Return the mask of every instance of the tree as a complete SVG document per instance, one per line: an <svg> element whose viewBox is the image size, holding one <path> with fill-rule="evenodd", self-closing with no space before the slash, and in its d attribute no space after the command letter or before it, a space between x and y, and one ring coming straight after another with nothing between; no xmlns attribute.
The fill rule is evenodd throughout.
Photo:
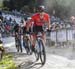
<svg viewBox="0 0 75 69"><path fill-rule="evenodd" d="M9 8L9 10L15 9L14 8L14 1L12 0L4 0L3 2L3 6Z"/></svg>
<svg viewBox="0 0 75 69"><path fill-rule="evenodd" d="M42 2L43 0L38 1L40 0L4 0L3 2L3 6L6 7L8 7L11 12L11 10L15 10L15 9L19 11L20 10L24 8L26 6L28 6L30 10L30 12L35 12L33 11L37 8L35 7L40 4L39 2L43 3Z"/></svg>
<svg viewBox="0 0 75 69"><path fill-rule="evenodd" d="M59 2L59 0L46 0L49 1L45 4L47 7L48 14L49 12L51 16L52 15L53 15L58 17L62 19L67 18L68 18L70 14L71 6L69 5L63 5L66 4L65 1L65 0L64 1L62 0L64 2ZM52 12L55 11L55 14ZM49 5L49 3L50 3L50 4ZM62 3L63 3L63 4L62 5Z"/></svg>
<svg viewBox="0 0 75 69"><path fill-rule="evenodd" d="M3 2L3 6L6 7L7 7L11 10L15 10L13 9L19 10L23 7L25 6L23 5L29 5L29 4L31 0L4 0Z"/></svg>

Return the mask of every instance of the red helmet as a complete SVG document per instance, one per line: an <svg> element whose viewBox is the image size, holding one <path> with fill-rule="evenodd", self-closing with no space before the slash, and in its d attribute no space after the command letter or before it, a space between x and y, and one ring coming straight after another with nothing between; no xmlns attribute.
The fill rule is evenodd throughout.
<svg viewBox="0 0 75 69"><path fill-rule="evenodd" d="M45 6L41 6L43 5L39 6L38 7L38 11L41 12L45 11Z"/></svg>

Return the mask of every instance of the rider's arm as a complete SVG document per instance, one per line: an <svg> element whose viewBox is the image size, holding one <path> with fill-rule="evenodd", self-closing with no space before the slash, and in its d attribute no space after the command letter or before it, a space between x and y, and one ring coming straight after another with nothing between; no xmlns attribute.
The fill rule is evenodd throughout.
<svg viewBox="0 0 75 69"><path fill-rule="evenodd" d="M50 15L49 17L48 15L48 21L47 19L48 23L47 21L48 28L50 31L51 25Z"/></svg>
<svg viewBox="0 0 75 69"><path fill-rule="evenodd" d="M27 22L26 20L26 30L29 31L29 28L33 27L32 26L32 20L28 20Z"/></svg>
<svg viewBox="0 0 75 69"><path fill-rule="evenodd" d="M32 16L30 21L29 22L27 27L30 28L33 26L35 19L35 18L36 17Z"/></svg>

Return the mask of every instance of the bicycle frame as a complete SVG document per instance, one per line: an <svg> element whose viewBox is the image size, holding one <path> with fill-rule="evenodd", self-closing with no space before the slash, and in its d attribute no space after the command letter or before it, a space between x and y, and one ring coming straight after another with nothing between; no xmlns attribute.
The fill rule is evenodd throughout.
<svg viewBox="0 0 75 69"><path fill-rule="evenodd" d="M29 36L31 36L29 34L25 34L24 37L24 39L29 40Z"/></svg>
<svg viewBox="0 0 75 69"><path fill-rule="evenodd" d="M37 35L36 36L36 37L38 41L41 40L42 40L42 33L40 32L39 31Z"/></svg>

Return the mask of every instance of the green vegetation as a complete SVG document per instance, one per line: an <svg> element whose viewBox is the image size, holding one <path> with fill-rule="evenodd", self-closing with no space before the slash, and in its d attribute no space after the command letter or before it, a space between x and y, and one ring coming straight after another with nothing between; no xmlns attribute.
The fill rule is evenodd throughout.
<svg viewBox="0 0 75 69"><path fill-rule="evenodd" d="M24 7L27 6L30 8L33 6L35 6L35 4L36 0L3 0L3 7L8 7L11 12L11 10L15 10L15 9L19 11Z"/></svg>
<svg viewBox="0 0 75 69"><path fill-rule="evenodd" d="M16 69L16 66L12 58L14 57L11 55L5 55L1 61L0 62L0 69Z"/></svg>
<svg viewBox="0 0 75 69"><path fill-rule="evenodd" d="M3 0L0 0L0 8L4 7L3 6Z"/></svg>

